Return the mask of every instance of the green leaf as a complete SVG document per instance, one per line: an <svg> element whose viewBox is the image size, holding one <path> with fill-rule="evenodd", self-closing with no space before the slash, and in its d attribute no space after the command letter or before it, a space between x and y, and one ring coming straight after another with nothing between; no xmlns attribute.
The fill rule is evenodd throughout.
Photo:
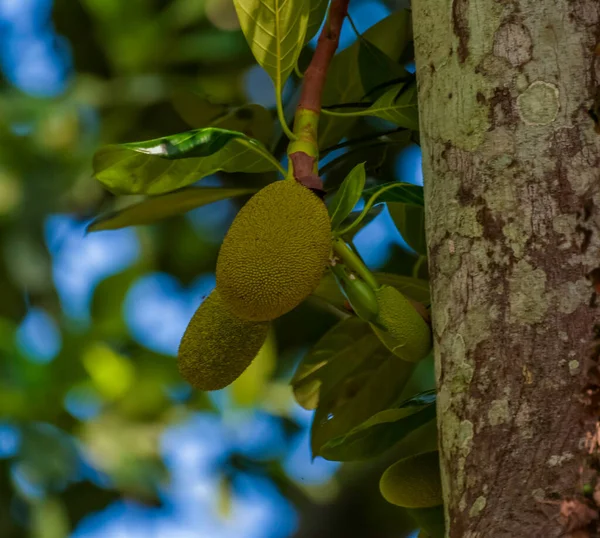
<svg viewBox="0 0 600 538"><path fill-rule="evenodd" d="M204 128L148 141L105 146L94 155L94 176L111 191L117 194L160 194L173 191L219 171L256 173L278 170L283 173L281 166L261 143L238 132L215 128Z"/></svg>
<svg viewBox="0 0 600 538"><path fill-rule="evenodd" d="M376 413L388 408L399 397L415 366L394 357L381 344L370 330L368 324L353 316L341 321L327 332L303 359L291 383L297 401L306 409L317 408L311 431L311 444L314 455L318 455L321 447L330 439L347 433Z"/></svg>
<svg viewBox="0 0 600 538"><path fill-rule="evenodd" d="M409 298L426 305L430 303L430 298L429 283L425 280L403 275L399 275L388 273L375 273L376 278L380 284L393 286ZM344 308L345 298L341 292L332 274L330 273L324 276L319 285L313 294L341 309Z"/></svg>
<svg viewBox="0 0 600 538"><path fill-rule="evenodd" d="M372 334L369 326L361 320L355 317L351 317L338 323L325 334L304 358L298 367L291 381L292 388L297 402L306 409L315 409L319 401L319 396L323 383L330 383L331 364L335 363L341 365L337 369L339 374L344 375L354 368L356 360L362 360L360 353L355 353L353 358L344 362L343 360L355 347L358 341ZM378 343L370 338L370 342L364 349L367 355L373 347L379 347Z"/></svg>
<svg viewBox="0 0 600 538"><path fill-rule="evenodd" d="M395 202L422 207L424 206L423 186L400 182L391 182L382 185L378 185L365 190L363 196L367 202L372 196L377 195L376 203Z"/></svg>
<svg viewBox="0 0 600 538"><path fill-rule="evenodd" d="M389 351L370 339L375 335L367 335L339 359L328 367L333 371L328 372L329 378L333 378L333 373L339 373L338 382L332 381L322 386L319 401L311 429L311 446L313 455L322 455L323 446L332 439L346 434L375 414L388 408L398 397L411 375L414 365L391 355ZM356 361L350 373L347 373L347 363L351 360ZM343 376L339 371L346 370Z"/></svg>
<svg viewBox="0 0 600 538"><path fill-rule="evenodd" d="M221 200L254 193L257 189L200 188L190 187L157 197L153 197L119 210L110 212L99 216L86 228L88 232L107 230L113 230L134 225L145 225L189 211L195 208Z"/></svg>
<svg viewBox="0 0 600 538"><path fill-rule="evenodd" d="M343 235L344 240L348 243L353 241L353 239L357 233L371 222L378 216L380 215L384 207L382 204L371 208L363 218L359 225L358 225L349 232ZM356 220L362 213L362 211L352 211L339 227L342 229Z"/></svg>
<svg viewBox="0 0 600 538"><path fill-rule="evenodd" d="M369 114L389 121L401 127L413 130L419 130L418 115L417 92L416 82L410 85L400 84L392 87L379 97L372 107L368 109Z"/></svg>
<svg viewBox="0 0 600 538"><path fill-rule="evenodd" d="M281 95L283 86L296 64L306 36L311 6L307 0L233 0L236 9L242 30L258 64L265 69L273 81L277 95Z"/></svg>
<svg viewBox="0 0 600 538"><path fill-rule="evenodd" d="M404 239L412 249L423 256L427 256L427 251L424 216L424 208L404 203L392 202L388 202L388 206L390 214L397 228Z"/></svg>
<svg viewBox="0 0 600 538"><path fill-rule="evenodd" d="M381 67L377 70L381 75L368 77L361 75L358 65L380 66L379 59L382 53L390 58L392 62L398 62L409 46L412 38L410 11L402 10L392 14L367 30L361 39L335 56L331 63L323 94L323 105L331 105L361 101L372 90L385 81L397 79L399 72L388 72L381 74ZM319 147L324 148L337 143L349 130L357 118L321 115L319 129ZM379 49L375 54L372 47ZM397 67L403 72L400 65Z"/></svg>
<svg viewBox="0 0 600 538"><path fill-rule="evenodd" d="M375 100L394 82L404 81L414 78L414 74L409 73L403 66L399 64L398 58L393 59L385 52L368 40L361 36L358 58L358 66L362 84L365 91L362 97L364 99Z"/></svg>
<svg viewBox="0 0 600 538"><path fill-rule="evenodd" d="M361 197L366 180L366 176L364 163L360 163L353 168L344 181L336 193L328 209L331 217L331 227L333 231L340 227L341 223L345 220L359 201Z"/></svg>
<svg viewBox="0 0 600 538"><path fill-rule="evenodd" d="M346 434L330 439L321 449L320 453L324 458L339 461L349 461L370 458L380 454L403 439L414 430L435 418L435 391L431 390L417 395L399 404L393 408L378 412Z"/></svg>
<svg viewBox="0 0 600 538"><path fill-rule="evenodd" d="M391 122L401 127L414 130L418 130L417 93L416 83L408 84L401 83L393 86L377 99L370 107L360 110L343 112L339 111L328 111L328 115L333 115L337 117L349 117L374 116Z"/></svg>
<svg viewBox="0 0 600 538"><path fill-rule="evenodd" d="M319 171L319 176L324 177L325 190L328 192L336 189L354 166L366 160L365 169L368 176L379 177L386 171L386 164L389 152L393 154L411 143L411 131L405 130L400 130L392 133L373 133L370 138L357 140L347 146L349 150L323 166Z"/></svg>
<svg viewBox="0 0 600 538"><path fill-rule="evenodd" d="M329 2L328 0L310 0L310 7L307 30L304 42L307 43L314 37L321 26L326 13Z"/></svg>
<svg viewBox="0 0 600 538"><path fill-rule="evenodd" d="M172 102L174 107L180 116L193 128L201 128L211 126L229 130L241 132L250 137L258 140L267 146L273 134L274 122L270 111L257 104L249 104L233 109L222 104L213 103L209 100L187 89L181 89L173 92Z"/></svg>

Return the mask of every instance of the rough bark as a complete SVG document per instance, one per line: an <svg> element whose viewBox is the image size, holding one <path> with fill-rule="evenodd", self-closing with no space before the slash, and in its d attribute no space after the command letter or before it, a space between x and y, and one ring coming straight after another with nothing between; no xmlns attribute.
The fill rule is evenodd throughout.
<svg viewBox="0 0 600 538"><path fill-rule="evenodd" d="M594 324L598 322L593 277L600 274L600 138L593 119L600 78L600 0L413 0L413 11L425 184L426 213L438 390L438 418L448 537L565 537L570 531L559 514L564 499L581 498L584 482L588 481L585 436L595 419L580 401L594 342Z"/></svg>

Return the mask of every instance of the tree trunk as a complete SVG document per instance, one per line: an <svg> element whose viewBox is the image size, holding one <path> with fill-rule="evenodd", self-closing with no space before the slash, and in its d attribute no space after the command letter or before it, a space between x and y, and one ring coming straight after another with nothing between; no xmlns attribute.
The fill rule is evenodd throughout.
<svg viewBox="0 0 600 538"><path fill-rule="evenodd" d="M596 514L593 502L582 496L584 484L595 485L595 475L590 471L586 431L594 431L597 414L582 401L599 351L594 349L594 324L598 321L595 288L600 292L600 130L596 131L594 99L600 104L600 0L413 0L413 10L425 187L427 231L432 288L441 461L448 534L452 538L499 537L557 537L585 527ZM592 508L563 502L577 497Z"/></svg>

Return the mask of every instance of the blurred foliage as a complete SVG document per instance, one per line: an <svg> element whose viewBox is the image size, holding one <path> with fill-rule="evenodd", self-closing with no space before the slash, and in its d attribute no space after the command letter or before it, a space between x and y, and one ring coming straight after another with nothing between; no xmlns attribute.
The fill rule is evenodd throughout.
<svg viewBox="0 0 600 538"><path fill-rule="evenodd" d="M304 484L284 469L284 460L304 430L289 382L300 359L305 357L292 385L303 406L317 410L312 435L313 450L370 429L369 418L388 408L396 412L390 426L397 433L404 418L430 411L427 405L417 405L409 398L433 387L431 360L416 366L392 360L363 322L349 315L343 295L330 275L306 303L275 322L272 336L250 368L230 387L215 397L190 391L178 374L167 321L180 333L209 288L198 279L214 272L219 244L237 209L257 190L276 179L286 142L276 121L275 100L268 107L247 102L247 78L255 63L230 1L220 0L55 0L50 12L39 8L40 28L51 27L70 44L72 70L65 64L66 90L48 97L23 92L6 74L0 81L0 289L0 537L62 538L73 532L84 519L119 499L149 507L161 507L171 479L161 444L165 434L201 413L228 418L262 412L282 426L285 454L246 454L237 449L224 451L217 463L220 517L236 517L232 499L238 474L267 477L301 514L296 536L400 536L416 527L408 513L381 500L376 485L383 469L397 459L436 441L428 425L407 436L396 434L382 459L343 467L331 481L316 485ZM325 104L337 114L336 104L363 101L360 114L350 117L322 116L322 151L335 157L321 167L329 203L352 168L365 162L365 200L397 177L395 164L400 152L415 140L414 78L403 67L412 59L408 12L397 11L336 56L325 90ZM413 300L428 304L427 268L423 261L422 207L396 193L398 198L381 198L345 239L351 242L387 205L394 222L414 251L395 242L377 277L381 283L393 285ZM130 309L151 315L152 309L143 302L145 277L161 275L163 302L150 321L145 317L146 337L137 333ZM342 327L350 353L322 355L332 332ZM326 3L314 2L302 43L317 31ZM89 279L90 295L79 315L70 311L70 289L84 294ZM285 111L293 107L300 79L292 73L284 99ZM84 275L102 254L114 263L94 277ZM129 177L134 168L144 187L126 188L111 181ZM344 207L341 229L354 222L360 214L351 202ZM42 313L44 322L32 333L23 328L31 312ZM241 174L248 163L234 143L258 155L250 174ZM209 145L210 165L198 170L204 146ZM298 47L300 67L310 55L310 46ZM98 180L106 174L109 191L93 178L94 154ZM105 235L132 224L131 235ZM409 116L399 116L393 102L406 106ZM367 105L379 109L375 119L364 114ZM222 166L230 153L241 166ZM194 129L191 139L169 138ZM115 249L93 242L96 233ZM155 178L186 180L156 184Z"/></svg>

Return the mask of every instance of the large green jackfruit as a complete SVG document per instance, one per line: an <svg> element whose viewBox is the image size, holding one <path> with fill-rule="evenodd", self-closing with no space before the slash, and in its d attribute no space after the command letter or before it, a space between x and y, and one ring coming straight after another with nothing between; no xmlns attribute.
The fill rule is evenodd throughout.
<svg viewBox="0 0 600 538"><path fill-rule="evenodd" d="M328 264L331 245L331 232L330 221L326 207L320 198L308 189L291 178L270 184L255 194L240 211L231 226L220 249L216 271L217 286L224 301L235 315L247 320L258 321L272 320L291 310L311 294L318 285Z"/></svg>
<svg viewBox="0 0 600 538"><path fill-rule="evenodd" d="M427 508L441 505L443 501L439 463L439 455L437 451L419 454L400 460L388 468L383 474L380 480L380 490L383 497L390 503L407 508Z"/></svg>
<svg viewBox="0 0 600 538"><path fill-rule="evenodd" d="M374 331L386 347L397 356L409 362L417 362L428 355L432 346L431 331L429 326L407 298L395 288L384 285L375 291L379 309L377 317L371 324Z"/></svg>
<svg viewBox="0 0 600 538"><path fill-rule="evenodd" d="M241 375L258 353L266 339L270 324L266 322L253 322L239 319L229 311L223 302L218 291L214 290L196 311L189 324L180 343L178 354L178 364L181 375L195 388L201 390L218 390L228 385Z"/></svg>

